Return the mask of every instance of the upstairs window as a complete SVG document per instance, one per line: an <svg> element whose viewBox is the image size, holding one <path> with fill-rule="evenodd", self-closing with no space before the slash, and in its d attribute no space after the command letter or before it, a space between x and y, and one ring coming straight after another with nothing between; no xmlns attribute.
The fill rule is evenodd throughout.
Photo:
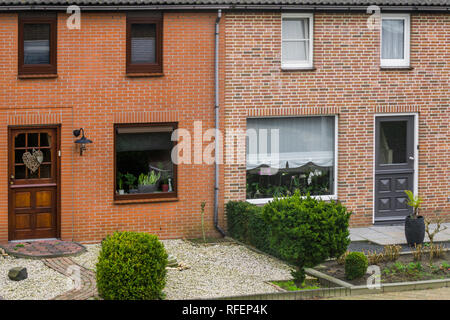
<svg viewBox="0 0 450 320"><path fill-rule="evenodd" d="M149 14L149 16L133 16L129 15L127 18L127 74L152 73L162 73L162 14Z"/></svg>
<svg viewBox="0 0 450 320"><path fill-rule="evenodd" d="M282 14L282 69L298 69L313 68L313 14Z"/></svg>
<svg viewBox="0 0 450 320"><path fill-rule="evenodd" d="M44 15L19 15L19 56L18 70L20 75L35 74L56 74L57 69L56 62L56 42L57 24L56 15L42 14Z"/></svg>
<svg viewBox="0 0 450 320"><path fill-rule="evenodd" d="M407 14L383 14L381 21L381 67L409 67L410 65L409 53L410 49L410 16Z"/></svg>

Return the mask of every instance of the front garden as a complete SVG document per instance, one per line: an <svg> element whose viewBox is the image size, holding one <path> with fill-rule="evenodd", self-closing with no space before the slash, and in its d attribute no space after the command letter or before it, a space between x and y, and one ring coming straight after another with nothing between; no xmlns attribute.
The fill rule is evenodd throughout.
<svg viewBox="0 0 450 320"><path fill-rule="evenodd" d="M401 252L401 247L394 245L385 246L382 251L363 250L352 252L347 251L350 243L348 224L351 213L339 203L334 201L328 202L301 195L297 192L293 196L276 199L263 206L257 206L247 202L233 201L226 204L228 231L231 237L208 242L204 239L188 240L160 240L154 235L132 232L116 232L110 235L100 244L86 245L86 252L70 258L72 262L90 272L95 279L99 295L88 298L123 300L159 299L190 299L272 294L292 291L305 293L310 291L310 297L324 288L331 291L367 284L375 269L379 269L379 279L382 284L412 281L450 279L450 253L433 240L440 227L431 232L427 223L426 230L431 243L416 246L410 253ZM0 297L7 299L51 299L62 295L67 289L69 275L46 262L5 256L0 258ZM12 281L6 276L8 269L19 266L28 268L28 277L20 281Z"/></svg>

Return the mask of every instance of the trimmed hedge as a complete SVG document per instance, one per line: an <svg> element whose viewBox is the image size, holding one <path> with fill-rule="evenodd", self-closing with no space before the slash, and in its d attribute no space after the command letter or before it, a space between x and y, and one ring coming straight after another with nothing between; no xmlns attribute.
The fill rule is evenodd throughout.
<svg viewBox="0 0 450 320"><path fill-rule="evenodd" d="M254 205L244 201L229 201L226 205L226 211L228 231L229 236L237 240L250 245L262 251L277 257L280 257L279 253L276 247L271 246L270 236L271 232L270 227L263 219L262 214L263 207Z"/></svg>
<svg viewBox="0 0 450 320"><path fill-rule="evenodd" d="M166 269L168 256L162 244L155 235L143 233L129 232L115 232L103 241L97 265L97 284L99 295L106 300L145 300L158 299L162 298L162 291L165 285Z"/></svg>
<svg viewBox="0 0 450 320"><path fill-rule="evenodd" d="M231 201L226 204L226 210L228 226L228 232L231 237L257 248L262 251L287 261L297 266L297 271L292 274L296 283L302 283L305 278L304 268L313 267L329 258L339 257L345 252L350 242L348 226L351 213L343 206L339 202L318 200L309 196L302 196L297 193L292 196L275 199L263 207L259 207L244 201Z"/></svg>

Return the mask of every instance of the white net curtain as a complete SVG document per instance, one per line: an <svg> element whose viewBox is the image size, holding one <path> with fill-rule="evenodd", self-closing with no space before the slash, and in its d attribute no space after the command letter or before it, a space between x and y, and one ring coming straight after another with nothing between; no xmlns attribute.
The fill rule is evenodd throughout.
<svg viewBox="0 0 450 320"><path fill-rule="evenodd" d="M247 171L259 167L266 166L278 169L293 168L298 168L306 165L310 163L320 167L329 167L334 165L335 149L335 142L334 117L302 117L298 118L277 118L255 119L248 119L247 124L247 159L246 163Z"/></svg>
<svg viewBox="0 0 450 320"><path fill-rule="evenodd" d="M382 59L404 59L404 20L396 19L382 19Z"/></svg>
<svg viewBox="0 0 450 320"><path fill-rule="evenodd" d="M282 39L283 37L282 49L283 61L291 62L300 61L307 61L309 58L309 18L284 18L282 24Z"/></svg>

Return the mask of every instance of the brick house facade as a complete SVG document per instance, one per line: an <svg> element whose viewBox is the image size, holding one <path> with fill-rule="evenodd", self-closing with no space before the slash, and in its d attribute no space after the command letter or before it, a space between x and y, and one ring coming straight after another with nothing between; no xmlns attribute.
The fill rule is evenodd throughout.
<svg viewBox="0 0 450 320"><path fill-rule="evenodd" d="M246 128L248 119L282 117L333 116L335 120L334 195L354 212L352 226L371 225L374 218L374 153L375 115L413 115L417 129L418 159L414 173L418 178L416 190L424 199L423 214L450 217L450 131L449 126L450 14L435 12L410 12L410 69L380 69L380 31L367 28L365 6L353 12L315 8L313 19L313 67L306 70L281 70L282 14L280 10L244 10L220 4L195 8L171 7L149 0L149 11L163 8L162 39L162 72L127 75L127 9L90 11L88 7L81 7L81 30L66 28L67 13L55 7L57 14L57 73L49 75L19 75L19 19L21 11L0 11L0 89L0 179L4 188L0 193L0 242L20 238L20 234L14 234L11 215L23 215L22 224L34 227L41 222L44 227L50 218L45 209L39 209L39 203L52 202L55 220L55 238L95 243L117 229L150 232L164 238L197 237L201 235L200 203L205 202L205 219L208 236L218 236L213 223L214 207L214 165L181 163L176 166L176 194L163 198L117 196L117 142L120 132L137 133L136 125L157 124L164 129L169 124L193 132L195 121L202 121L202 132L214 127L214 31L218 8L224 10L220 25L219 65L220 129L225 135L224 158L245 156L245 146L239 144L236 155L227 153L226 146L231 144L227 132ZM12 169L24 165L18 160L24 151L35 152L30 142L39 128L51 128L58 138L51 158L55 179L21 189L17 177L11 178ZM246 163L227 163L219 166L219 226L225 226L224 205L228 200L246 200ZM91 141L81 156L72 131L80 128ZM16 139L22 132L28 139L22 150ZM1 9L7 8L10 2L0 2ZM193 150L200 143L193 138ZM32 188L43 188L37 195Z"/></svg>

